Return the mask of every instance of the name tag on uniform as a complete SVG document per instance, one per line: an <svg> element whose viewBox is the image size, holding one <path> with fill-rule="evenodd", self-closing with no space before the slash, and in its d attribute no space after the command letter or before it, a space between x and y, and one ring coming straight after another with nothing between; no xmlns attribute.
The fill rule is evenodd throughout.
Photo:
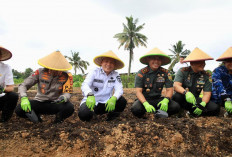
<svg viewBox="0 0 232 157"><path fill-rule="evenodd" d="M93 82L103 83L103 80L95 79L94 78Z"/></svg>
<svg viewBox="0 0 232 157"><path fill-rule="evenodd" d="M114 80L108 80L108 83L114 83L116 81Z"/></svg>

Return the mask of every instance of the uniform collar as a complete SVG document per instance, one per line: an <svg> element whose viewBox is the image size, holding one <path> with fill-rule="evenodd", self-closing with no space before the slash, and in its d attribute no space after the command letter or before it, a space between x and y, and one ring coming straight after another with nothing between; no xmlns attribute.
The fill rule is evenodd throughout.
<svg viewBox="0 0 232 157"><path fill-rule="evenodd" d="M100 67L100 71L102 74L106 74L107 75L102 68L103 67ZM115 72L115 70L111 71L109 75L116 73Z"/></svg>
<svg viewBox="0 0 232 157"><path fill-rule="evenodd" d="M160 68L162 67L160 67L155 71L154 71L149 67L151 66L148 66L149 72L150 73L155 73L160 72Z"/></svg>

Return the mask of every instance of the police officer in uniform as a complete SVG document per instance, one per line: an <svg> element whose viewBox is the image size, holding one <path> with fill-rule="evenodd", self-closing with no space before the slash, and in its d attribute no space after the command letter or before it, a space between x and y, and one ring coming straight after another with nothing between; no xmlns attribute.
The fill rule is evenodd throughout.
<svg viewBox="0 0 232 157"><path fill-rule="evenodd" d="M159 48L155 48L140 58L140 62L143 64L148 65L148 66L138 71L135 80L136 95L138 99L134 102L131 108L132 113L137 117L141 117L147 112L151 113L155 113L158 109L168 113L170 115L177 113L178 113L179 109L180 108L178 103L174 102L171 98L173 94L173 84L171 76L169 72L165 69L160 66L164 65L169 64L171 61L170 57L163 52L158 49ZM166 89L166 95L165 97L161 97L162 90L165 85Z"/></svg>
<svg viewBox="0 0 232 157"><path fill-rule="evenodd" d="M205 60L212 60L214 59L198 48L195 48L187 57L184 61L185 62L190 62L190 66L179 69L179 70L176 75L174 81L174 89L176 93L173 96L173 100L174 100L180 104L183 109L189 110L189 113L194 116L206 115L209 116L214 116L218 115L220 111L220 106L215 103L211 101L210 100L212 88L212 82L209 74L205 71L204 70L205 64ZM202 98L198 97L203 89L203 96Z"/></svg>
<svg viewBox="0 0 232 157"><path fill-rule="evenodd" d="M15 108L17 104L18 98L18 94L14 92L13 93L14 87L13 74L10 66L9 65L2 62L3 61L9 60L12 56L12 53L8 50L0 46L0 111L2 111L0 122L7 122L12 116Z"/></svg>
<svg viewBox="0 0 232 157"><path fill-rule="evenodd" d="M65 119L72 115L74 111L74 106L69 100L73 91L73 78L71 73L67 72L68 70L72 69L72 67L65 58L58 50L42 58L38 62L38 64L44 67L37 70L20 84L18 90L21 97L21 103L17 106L15 111L17 115L23 118L29 117L29 119L33 121L36 118L30 119L30 116L26 116L31 112L34 112L37 117L41 122L40 115L43 114L48 114L50 115L55 114L56 116L54 123L61 123ZM33 101L28 99L26 91L36 84L38 84L38 91Z"/></svg>
<svg viewBox="0 0 232 157"><path fill-rule="evenodd" d="M89 72L81 87L84 98L81 102L78 115L82 121L90 121L92 118L94 113L100 115L107 113L107 120L111 120L119 116L119 113L125 109L127 101L122 95L123 93L123 88L120 76L115 70L120 69L124 67L124 63L118 58L114 52L110 51L107 52L95 57L93 60L96 65L101 67L96 67L93 71Z"/></svg>
<svg viewBox="0 0 232 157"><path fill-rule="evenodd" d="M232 100L231 102L232 96L232 47L228 48L216 61L223 61L224 65L221 66L216 68L213 73L212 76L212 93L211 100L223 107L225 107L226 111L227 112L223 115L226 116L231 116L232 114Z"/></svg>

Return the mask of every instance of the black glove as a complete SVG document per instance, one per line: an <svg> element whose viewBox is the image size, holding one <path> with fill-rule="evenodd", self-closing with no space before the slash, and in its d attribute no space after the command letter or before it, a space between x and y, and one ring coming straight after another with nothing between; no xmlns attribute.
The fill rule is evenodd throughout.
<svg viewBox="0 0 232 157"><path fill-rule="evenodd" d="M63 95L62 95L60 96L59 97L59 98L53 102L59 104L67 102L67 98Z"/></svg>
<svg viewBox="0 0 232 157"><path fill-rule="evenodd" d="M4 91L4 87L0 86L0 93L1 95Z"/></svg>

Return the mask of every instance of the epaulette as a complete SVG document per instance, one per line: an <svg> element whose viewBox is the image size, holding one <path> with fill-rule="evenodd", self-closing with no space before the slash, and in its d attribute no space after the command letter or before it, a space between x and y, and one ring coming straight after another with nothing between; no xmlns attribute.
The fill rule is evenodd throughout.
<svg viewBox="0 0 232 157"><path fill-rule="evenodd" d="M144 74L148 72L149 72L149 68L148 67L144 67L146 68L141 69L142 74Z"/></svg>
<svg viewBox="0 0 232 157"><path fill-rule="evenodd" d="M162 67L160 67L160 71L165 72L163 73L168 73L168 70Z"/></svg>
<svg viewBox="0 0 232 157"><path fill-rule="evenodd" d="M190 71L191 68L189 67L184 67L180 70L183 72L184 71Z"/></svg>

